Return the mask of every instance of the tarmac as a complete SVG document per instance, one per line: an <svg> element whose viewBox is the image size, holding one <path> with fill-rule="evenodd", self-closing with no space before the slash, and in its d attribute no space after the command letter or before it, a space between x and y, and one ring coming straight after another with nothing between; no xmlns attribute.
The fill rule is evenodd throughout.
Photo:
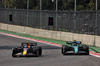
<svg viewBox="0 0 100 66"><path fill-rule="evenodd" d="M43 52L42 56L38 57L19 57L13 58L12 55L12 48L16 47L21 45L22 42L26 42L27 40L19 38L12 37L0 34L0 66L100 66L100 58L95 57L90 55L62 55L61 52L61 47L59 47L55 46L42 43L38 42L38 46L41 46L43 50ZM29 41L32 42L34 41Z"/></svg>

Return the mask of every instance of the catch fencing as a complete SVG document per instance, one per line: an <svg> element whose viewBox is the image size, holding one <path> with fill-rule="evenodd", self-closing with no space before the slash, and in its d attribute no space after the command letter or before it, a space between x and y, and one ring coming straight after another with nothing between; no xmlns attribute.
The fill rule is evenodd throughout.
<svg viewBox="0 0 100 66"><path fill-rule="evenodd" d="M80 33L91 34L95 34L100 35L100 11L97 12L97 24L95 27L96 21L96 11L77 11L76 14L76 18L74 12L75 11L61 11L55 12L57 11L52 11L44 10L40 12L39 10L35 11L37 10L33 10L17 9L8 9L0 8L0 22L10 24L16 25L25 26L36 28L40 28L48 30L54 30L58 31L71 32ZM52 17L53 23L52 25L49 25L49 21L50 23L49 18ZM57 14L57 24L56 21L56 12ZM75 21L76 19L76 23L74 23ZM75 29L75 25L76 25L76 29ZM40 17L41 15L41 19ZM74 28L75 30L74 32ZM96 32L95 30L96 28Z"/></svg>

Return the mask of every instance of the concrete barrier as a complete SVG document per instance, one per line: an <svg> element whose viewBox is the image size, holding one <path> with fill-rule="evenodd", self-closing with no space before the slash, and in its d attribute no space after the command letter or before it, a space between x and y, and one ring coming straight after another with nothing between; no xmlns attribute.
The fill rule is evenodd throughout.
<svg viewBox="0 0 100 66"><path fill-rule="evenodd" d="M5 30L11 31L19 33L27 34L36 36L41 37L54 39L58 40L69 41L76 40L81 41L85 44L89 45L93 45L94 41L94 35L78 34L68 32L54 31L47 30L39 29L28 27L21 26L13 25L8 24L0 23L0 29ZM99 45L100 41L100 36L95 36L96 39L95 44L97 47L100 47L100 43Z"/></svg>
<svg viewBox="0 0 100 66"><path fill-rule="evenodd" d="M61 40L61 32L60 31L56 31L56 38L57 40Z"/></svg>
<svg viewBox="0 0 100 66"><path fill-rule="evenodd" d="M33 32L33 28L28 27L24 27L25 31L24 30L25 34L34 35Z"/></svg>
<svg viewBox="0 0 100 66"><path fill-rule="evenodd" d="M45 37L45 39L48 31L39 29L38 30L37 28L39 36L40 37Z"/></svg>
<svg viewBox="0 0 100 66"><path fill-rule="evenodd" d="M96 37L95 45L98 47L100 47L100 36L96 36L95 39Z"/></svg>
<svg viewBox="0 0 100 66"><path fill-rule="evenodd" d="M48 32L46 34L47 38L51 38L52 40L53 36L52 35L53 31L49 31L48 29Z"/></svg>
<svg viewBox="0 0 100 66"><path fill-rule="evenodd" d="M41 30L39 29L35 29L34 35L37 36L41 37L39 31Z"/></svg>
<svg viewBox="0 0 100 66"><path fill-rule="evenodd" d="M19 26L13 25L13 32L24 33L25 33L25 27L21 26Z"/></svg>
<svg viewBox="0 0 100 66"><path fill-rule="evenodd" d="M83 41L82 38L83 40L83 35L81 34L74 34L74 39L79 41Z"/></svg>
<svg viewBox="0 0 100 66"><path fill-rule="evenodd" d="M60 35L60 40L63 40L63 38L65 42L67 40L65 32L61 32Z"/></svg>
<svg viewBox="0 0 100 66"><path fill-rule="evenodd" d="M94 36L90 35L83 35L83 43L89 45L93 45L94 40Z"/></svg>
<svg viewBox="0 0 100 66"><path fill-rule="evenodd" d="M8 25L8 31L13 31L13 25Z"/></svg>
<svg viewBox="0 0 100 66"><path fill-rule="evenodd" d="M66 41L72 41L73 39L73 33L65 32L61 35L61 37L62 41L64 39ZM66 36L62 36L64 34Z"/></svg>
<svg viewBox="0 0 100 66"><path fill-rule="evenodd" d="M4 30L8 30L8 24L3 24L2 22L1 27L1 29Z"/></svg>
<svg viewBox="0 0 100 66"><path fill-rule="evenodd" d="M0 28L1 30L2 23L0 23Z"/></svg>

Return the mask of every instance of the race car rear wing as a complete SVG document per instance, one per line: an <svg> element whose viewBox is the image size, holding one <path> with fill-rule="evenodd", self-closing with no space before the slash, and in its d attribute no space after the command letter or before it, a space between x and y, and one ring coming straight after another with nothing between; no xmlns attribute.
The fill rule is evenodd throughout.
<svg viewBox="0 0 100 66"><path fill-rule="evenodd" d="M81 44L81 41L78 41L75 43L80 44Z"/></svg>
<svg viewBox="0 0 100 66"><path fill-rule="evenodd" d="M37 46L37 43L33 42L35 43L29 43L30 46ZM21 46L24 46L28 43L22 43Z"/></svg>
<svg viewBox="0 0 100 66"><path fill-rule="evenodd" d="M67 41L66 44L73 44L75 42L71 41ZM76 41L77 44L81 44L81 41Z"/></svg>

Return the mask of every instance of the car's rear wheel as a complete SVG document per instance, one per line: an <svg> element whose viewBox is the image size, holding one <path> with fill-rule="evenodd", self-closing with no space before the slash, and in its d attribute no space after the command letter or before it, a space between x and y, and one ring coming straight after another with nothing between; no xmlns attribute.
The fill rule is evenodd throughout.
<svg viewBox="0 0 100 66"><path fill-rule="evenodd" d="M14 48L12 51L12 57L18 57L15 55L17 52L17 48Z"/></svg>
<svg viewBox="0 0 100 66"><path fill-rule="evenodd" d="M36 50L36 56L39 57L39 50Z"/></svg>
<svg viewBox="0 0 100 66"><path fill-rule="evenodd" d="M66 55L67 46L63 45L62 48L61 52L62 51L61 53L64 55Z"/></svg>
<svg viewBox="0 0 100 66"><path fill-rule="evenodd" d="M40 47L35 47L37 48L33 49L33 54L35 51L35 53L38 58L41 54L42 56L42 48Z"/></svg>
<svg viewBox="0 0 100 66"><path fill-rule="evenodd" d="M87 46L85 46L84 49L86 53L86 55L89 55L89 47Z"/></svg>
<svg viewBox="0 0 100 66"><path fill-rule="evenodd" d="M42 49L43 48L39 47L39 54L41 57L42 53Z"/></svg>

